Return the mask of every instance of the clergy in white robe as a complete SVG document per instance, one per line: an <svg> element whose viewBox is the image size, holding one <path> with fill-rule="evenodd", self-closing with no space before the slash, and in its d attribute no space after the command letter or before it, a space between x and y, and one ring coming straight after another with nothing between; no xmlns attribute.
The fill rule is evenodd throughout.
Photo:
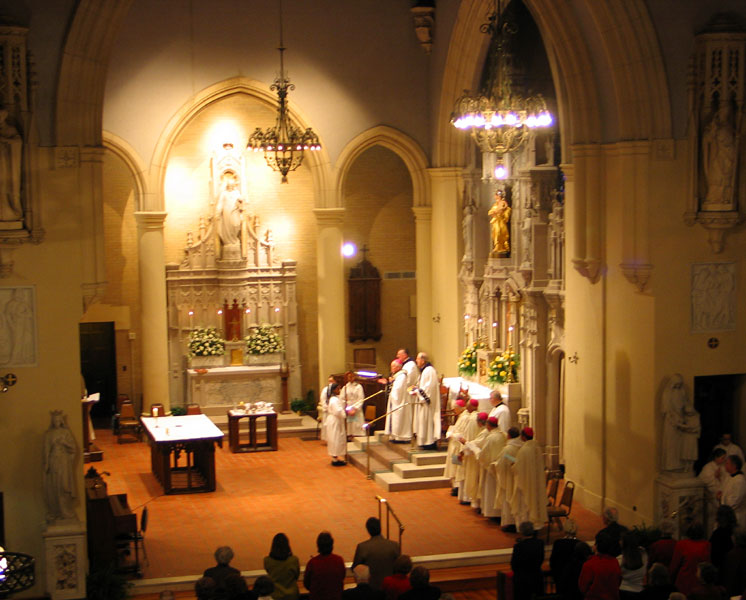
<svg viewBox="0 0 746 600"><path fill-rule="evenodd" d="M416 401L414 415L414 432L417 437L418 446L433 447L441 437L440 384L436 370L430 363L426 353L422 352L417 355L416 362L420 374L417 385L417 392L412 395Z"/></svg>
<svg viewBox="0 0 746 600"><path fill-rule="evenodd" d="M480 412L477 417L478 433L472 440L466 442L464 446L462 461L464 462L465 476L464 484L466 488L466 493L471 501L470 503L473 508L479 508L478 488L479 482L479 467L478 458L486 438L487 434L486 423L488 416L486 412Z"/></svg>
<svg viewBox="0 0 746 600"><path fill-rule="evenodd" d="M496 518L500 516L500 511L494 507L496 484L495 469L494 465L507 442L507 437L498 427L498 420L494 417L488 417L486 425L487 433L484 444L478 458L480 470L479 497L482 516L489 518Z"/></svg>
<svg viewBox="0 0 746 600"><path fill-rule="evenodd" d="M489 413L489 417L496 417L500 431L507 435L507 433L511 426L511 415L509 407L504 403L500 392L494 389L490 395L490 401L492 408Z"/></svg>
<svg viewBox="0 0 746 600"><path fill-rule="evenodd" d="M743 451L740 446L732 441L732 435L729 433L724 433L721 435L720 442L712 449L722 448L725 452L727 456L732 455L736 455L740 458L743 463L744 457Z"/></svg>
<svg viewBox="0 0 746 600"><path fill-rule="evenodd" d="M742 466L742 462L739 457L735 455L731 455L726 459L725 468L729 476L726 479L723 490L721 504L730 506L734 510L739 526L742 527L746 526L746 478L741 470Z"/></svg>
<svg viewBox="0 0 746 600"><path fill-rule="evenodd" d="M453 495L456 495L457 487L455 479L458 463L460 460L458 457L462 447L461 439L468 423L469 414L466 409L466 402L461 399L457 399L453 406L453 411L456 416L456 420L454 424L450 426L446 432L446 438L448 441L448 445L444 470L444 476L449 478L451 481Z"/></svg>
<svg viewBox="0 0 746 600"><path fill-rule="evenodd" d="M387 408L387 416L385 422L385 431L388 435L390 440L395 441L411 441L412 415L411 407L408 403L409 399L407 392L407 376L398 360L394 360L391 364L391 369L393 380L391 383Z"/></svg>
<svg viewBox="0 0 746 600"><path fill-rule="evenodd" d="M317 405L317 419L320 425L320 437L322 441L326 441L326 419L328 412L328 405L329 391L331 386L334 382L334 379L331 375L328 379L328 383L322 390L319 397L319 401Z"/></svg>
<svg viewBox="0 0 746 600"><path fill-rule="evenodd" d="M726 455L725 451L721 448L716 448L712 453L709 462L704 465L698 477L706 485L706 508L707 526L710 531L715 527L715 518L722 494L725 481L728 476L724 466Z"/></svg>
<svg viewBox="0 0 746 600"><path fill-rule="evenodd" d="M409 350L405 348L400 348L397 352L397 360L402 364L402 370L407 374L407 388L411 387L416 385L419 378L419 371L416 362L409 354Z"/></svg>
<svg viewBox="0 0 746 600"><path fill-rule="evenodd" d="M520 437L520 433L517 427L511 427L507 435L508 439L495 464L496 486L495 498L493 504L494 508L500 510L502 531L511 532L516 532L516 521L510 503L515 485L515 473L514 466L517 454L524 442Z"/></svg>
<svg viewBox="0 0 746 600"><path fill-rule="evenodd" d="M327 447L328 453L332 458L332 465L337 466L345 465L346 446L347 442L346 431L346 414L343 402L339 395L340 391L339 385L335 383L331 385L326 423L327 435Z"/></svg>
<svg viewBox="0 0 746 600"><path fill-rule="evenodd" d="M539 529L544 526L547 521L547 508L546 479L543 453L537 441L533 439L533 430L529 427L525 427L520 435L525 442L517 454L514 468L515 476L515 484L511 504L512 510L518 523L526 521L533 523L535 529Z"/></svg>
<svg viewBox="0 0 746 600"><path fill-rule="evenodd" d="M356 381L356 374L353 372L347 372L345 376L347 382L340 393L340 395L347 408L347 435L352 436L363 436L365 433L363 426L365 422L364 418L363 401L365 396L362 385Z"/></svg>
<svg viewBox="0 0 746 600"><path fill-rule="evenodd" d="M468 492L467 481L468 466L473 456L465 451L465 445L477 438L483 427L487 417L486 413L480 413L477 411L478 407L478 401L471 399L468 408L470 412L465 431L462 440L463 447L460 454L461 464L458 468L456 477L459 489L458 498L461 504L470 504L472 499ZM480 425L479 416L484 416L485 418Z"/></svg>

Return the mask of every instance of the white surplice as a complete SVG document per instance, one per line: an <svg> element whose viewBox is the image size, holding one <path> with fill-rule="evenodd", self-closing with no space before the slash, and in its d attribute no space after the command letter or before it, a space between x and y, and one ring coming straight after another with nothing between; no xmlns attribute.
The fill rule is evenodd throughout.
<svg viewBox="0 0 746 600"><path fill-rule="evenodd" d="M348 407L355 405L355 413L347 416L347 430L348 435L359 436L365 435L365 430L362 428L365 423L363 405L364 391L362 385L357 382L348 382L343 388L340 394L341 397Z"/></svg>
<svg viewBox="0 0 746 600"><path fill-rule="evenodd" d="M512 418L509 407L502 401L500 404L492 408L488 416L491 417L495 417L498 421L498 429L506 435L511 425Z"/></svg>
<svg viewBox="0 0 746 600"><path fill-rule="evenodd" d="M746 526L746 478L743 473L739 471L738 473L728 476L723 487L722 504L730 506L734 510L739 526L743 527Z"/></svg>
<svg viewBox="0 0 746 600"><path fill-rule="evenodd" d="M327 448L330 456L344 457L346 453L346 446L347 442L346 431L346 415L343 402L339 395L332 395L328 403L328 411L326 420L327 442Z"/></svg>
<svg viewBox="0 0 746 600"><path fill-rule="evenodd" d="M432 365L426 365L419 378L417 386L424 394L420 393L414 394L413 398L416 402L414 416L414 431L417 436L417 443L421 446L432 444L440 439L441 430L440 387L437 372Z"/></svg>
<svg viewBox="0 0 746 600"><path fill-rule="evenodd" d="M402 369L395 374L389 395L385 425L385 430L391 440L403 441L411 439L412 416L411 406L404 404L410 400L407 391L407 374Z"/></svg>

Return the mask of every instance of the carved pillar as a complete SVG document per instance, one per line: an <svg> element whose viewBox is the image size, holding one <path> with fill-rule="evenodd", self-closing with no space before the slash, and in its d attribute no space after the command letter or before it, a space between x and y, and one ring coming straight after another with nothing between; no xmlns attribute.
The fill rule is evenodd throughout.
<svg viewBox="0 0 746 600"><path fill-rule="evenodd" d="M102 170L104 149L100 147L85 147L80 149L80 167L79 171L81 215L81 228L85 234L82 238L83 284L84 309L104 293L106 287L105 256L104 243ZM160 264L161 268L165 262L161 260Z"/></svg>
<svg viewBox="0 0 746 600"><path fill-rule="evenodd" d="M142 347L142 359L143 413L150 412L149 407L155 403L163 403L166 414L170 414L167 313L165 263L163 226L167 212L135 212L138 227L139 267L141 297Z"/></svg>
<svg viewBox="0 0 746 600"><path fill-rule="evenodd" d="M346 312L344 304L344 269L341 249L343 241L342 228L344 208L315 208L314 212L318 227L317 253L318 295L318 333L319 355L319 389L325 385L329 374L343 371L345 366L345 351L346 345L345 334Z"/></svg>
<svg viewBox="0 0 746 600"><path fill-rule="evenodd" d="M433 315L432 302L433 269L432 252L432 206L415 206L413 210L415 218L416 270L416 306L417 316L416 323L417 347L431 352L433 323L431 316Z"/></svg>
<svg viewBox="0 0 746 600"><path fill-rule="evenodd" d="M418 315L418 319L423 318L433 319L432 340L431 352L434 364L446 375L455 373L457 363L460 352L461 310L458 281L459 263L458 242L460 238L461 210L459 199L459 191L461 187L461 169L453 168L436 168L428 170L431 180L432 206L432 243L431 248L432 264L436 266L433 270L432 279L432 315Z"/></svg>
<svg viewBox="0 0 746 600"><path fill-rule="evenodd" d="M578 145L573 147L573 169L568 165L562 167L567 177L566 190L569 205L574 207L573 216L573 237L574 245L572 257L573 265L579 273L593 283L597 282L601 267L601 158L599 145Z"/></svg>

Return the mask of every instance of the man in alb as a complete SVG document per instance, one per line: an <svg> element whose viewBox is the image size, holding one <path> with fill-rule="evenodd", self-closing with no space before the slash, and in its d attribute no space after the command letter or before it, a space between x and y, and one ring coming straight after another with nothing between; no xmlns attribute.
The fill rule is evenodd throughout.
<svg viewBox="0 0 746 600"><path fill-rule="evenodd" d="M489 417L495 417L498 422L498 428L506 435L511 426L511 414L508 406L503 401L501 393L497 390L493 390L490 395L490 402L493 408L489 411Z"/></svg>
<svg viewBox="0 0 746 600"><path fill-rule="evenodd" d="M457 495L462 504L470 504L471 498L467 495L465 482L466 472L463 460L463 447L466 442L475 438L479 432L479 427L477 419L479 401L476 399L469 399L466 403L466 417L464 420L463 431L455 435L459 440L459 445L457 453L458 460L452 459L452 461L457 463L454 478L455 487L458 488Z"/></svg>
<svg viewBox="0 0 746 600"><path fill-rule="evenodd" d="M507 435L508 439L496 462L495 472L496 476L496 491L493 506L501 512L501 529L506 532L516 532L516 521L510 503L515 485L514 470L514 464L518 453L523 444L518 427L510 427Z"/></svg>
<svg viewBox="0 0 746 600"><path fill-rule="evenodd" d="M437 372L430 362L426 353L421 352L417 355L416 362L420 374L416 390L412 395L412 400L416 401L414 414L414 432L417 437L418 445L426 449L435 449L437 442L440 438L441 432L440 387Z"/></svg>
<svg viewBox="0 0 746 600"><path fill-rule="evenodd" d="M346 382L340 394L347 407L347 436L362 436L366 433L363 428L364 422L363 404L364 394L362 385L357 382L356 374L349 370L345 375Z"/></svg>
<svg viewBox="0 0 746 600"><path fill-rule="evenodd" d="M516 455L515 469L515 484L511 506L516 519L520 523L527 521L533 523L536 529L543 527L547 520L547 509L546 480L543 456L541 448L535 439L533 429L526 426L520 435L525 442Z"/></svg>
<svg viewBox="0 0 746 600"><path fill-rule="evenodd" d="M462 451L462 461L464 462L466 495L470 498L470 503L472 507L478 509L479 507L478 488L479 484L479 468L478 457L480 453L487 436L486 423L488 416L486 412L479 412L477 418L477 423L478 431L475 437L471 440L466 442Z"/></svg>
<svg viewBox="0 0 746 600"><path fill-rule="evenodd" d="M458 492L455 477L457 469L458 454L461 450L462 445L460 439L466 428L468 421L469 414L466 409L466 402L462 399L457 399L453 406L453 410L456 417L455 423L449 427L446 433L446 438L448 441L448 445L444 472L444 476L450 478L452 486L451 496L457 496Z"/></svg>
<svg viewBox="0 0 746 600"><path fill-rule="evenodd" d="M494 507L496 487L495 468L495 463L506 444L508 437L499 429L497 417L488 417L486 424L487 433L484 444L478 458L480 473L479 493L482 516L489 518L495 518L500 517L500 511Z"/></svg>
<svg viewBox="0 0 746 600"><path fill-rule="evenodd" d="M725 463L727 455L724 449L716 447L712 452L709 460L703 467L698 477L706 486L706 507L707 523L711 530L715 522L715 518L722 494L724 484L728 475L725 469Z"/></svg>
<svg viewBox="0 0 746 600"><path fill-rule="evenodd" d="M734 510L739 526L742 527L746 526L746 478L741 470L743 464L740 458L736 455L729 455L725 462L725 469L729 476L727 478L723 488L721 504L730 506Z"/></svg>
<svg viewBox="0 0 746 600"><path fill-rule="evenodd" d="M328 411L326 421L326 426L327 450L332 459L331 465L336 466L343 466L347 464L345 460L347 440L346 433L346 413L344 404L340 397L340 386L336 383L332 383L329 392Z"/></svg>
<svg viewBox="0 0 746 600"><path fill-rule="evenodd" d="M392 381L388 399L387 414L385 425L385 430L392 442L407 442L411 440L412 415L411 407L408 403L409 397L407 393L407 376L402 368L402 364L398 359L391 362Z"/></svg>
<svg viewBox="0 0 746 600"><path fill-rule="evenodd" d="M401 364L402 370L407 374L407 387L416 386L419 376L419 372L415 360L411 357L407 348L401 348L397 351L396 358Z"/></svg>
<svg viewBox="0 0 746 600"><path fill-rule="evenodd" d="M323 388L320 394L317 410L318 415L317 419L320 425L320 439L325 442L326 438L326 421L331 385L335 382L334 377L330 375L328 379L328 385Z"/></svg>

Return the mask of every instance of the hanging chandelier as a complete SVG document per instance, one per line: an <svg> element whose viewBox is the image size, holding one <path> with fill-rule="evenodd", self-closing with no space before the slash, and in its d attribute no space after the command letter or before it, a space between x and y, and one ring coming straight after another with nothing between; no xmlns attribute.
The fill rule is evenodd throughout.
<svg viewBox="0 0 746 600"><path fill-rule="evenodd" d="M457 100L450 121L456 128L469 131L482 152L496 153L498 167L503 164L503 155L518 149L527 141L532 130L552 126L553 119L542 95L524 97L514 89L514 61L509 39L517 33L516 25L502 14L501 0L497 0L493 14L488 15L488 22L480 26L480 32L491 34L487 76L480 92L474 95L468 90Z"/></svg>
<svg viewBox="0 0 746 600"><path fill-rule="evenodd" d="M284 71L284 53L282 13L282 0L280 0L280 43L278 49L280 53L280 73L269 89L277 92L278 99L277 118L274 126L264 130L257 128L249 138L247 148L257 152L263 152L268 166L282 175L282 183L287 183L287 173L296 170L302 163L306 151L316 151L322 149L318 137L311 128L303 130L293 123L288 112L287 103L288 92L295 89L295 85L291 83Z"/></svg>

